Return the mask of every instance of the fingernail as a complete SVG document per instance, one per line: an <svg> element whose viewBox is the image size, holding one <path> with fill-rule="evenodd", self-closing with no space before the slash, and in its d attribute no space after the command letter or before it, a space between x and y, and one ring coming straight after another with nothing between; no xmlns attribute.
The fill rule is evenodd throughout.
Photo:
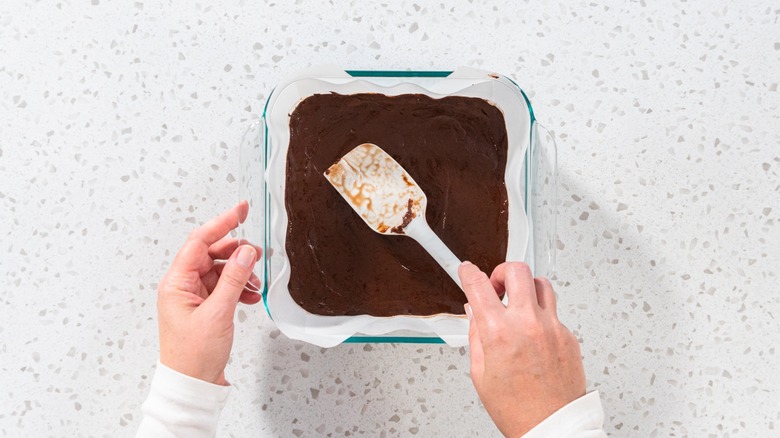
<svg viewBox="0 0 780 438"><path fill-rule="evenodd" d="M471 320L473 316L470 304L467 303L463 305L466 313L467 318L469 321Z"/></svg>
<svg viewBox="0 0 780 438"><path fill-rule="evenodd" d="M248 208L244 212L243 207L244 202L248 205L248 201L244 200L242 200L237 204L236 208L242 209L239 212L239 224L243 224L247 218L248 214Z"/></svg>
<svg viewBox="0 0 780 438"><path fill-rule="evenodd" d="M461 266L469 266L473 264L469 261L463 261L461 264Z"/></svg>
<svg viewBox="0 0 780 438"><path fill-rule="evenodd" d="M244 245L239 248L238 254L236 258L236 262L242 267L247 268L255 261L255 249L248 245Z"/></svg>

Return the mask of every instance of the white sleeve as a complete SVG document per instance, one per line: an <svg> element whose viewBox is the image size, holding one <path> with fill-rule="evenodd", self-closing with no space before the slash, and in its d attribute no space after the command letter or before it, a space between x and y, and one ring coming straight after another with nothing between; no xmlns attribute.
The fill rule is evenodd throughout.
<svg viewBox="0 0 780 438"><path fill-rule="evenodd" d="M607 436L603 429L604 415L598 391L593 391L571 402L554 413L522 437L525 438L547 438L551 437L570 438L603 438Z"/></svg>
<svg viewBox="0 0 780 438"><path fill-rule="evenodd" d="M215 437L219 416L227 400L231 387L212 384L177 372L158 362L155 374L152 381L149 396L142 406L144 416L136 434L136 438L157 437Z"/></svg>

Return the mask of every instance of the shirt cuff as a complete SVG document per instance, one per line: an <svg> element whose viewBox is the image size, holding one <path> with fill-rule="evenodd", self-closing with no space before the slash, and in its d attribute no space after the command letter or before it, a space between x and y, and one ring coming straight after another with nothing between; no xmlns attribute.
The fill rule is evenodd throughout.
<svg viewBox="0 0 780 438"><path fill-rule="evenodd" d="M224 406L231 391L231 386L223 386L204 381L181 373L170 368L158 361L155 374L152 381L152 390L171 400L187 403L189 405L202 408L212 408L218 406L220 410Z"/></svg>
<svg viewBox="0 0 780 438"><path fill-rule="evenodd" d="M569 403L554 413L522 437L525 438L543 438L550 437L573 438L598 438L607 436L603 430L604 415L598 391L593 391Z"/></svg>
<svg viewBox="0 0 780 438"><path fill-rule="evenodd" d="M140 437L211 437L215 435L219 417L231 391L231 387L218 385L200 380L180 373L164 365L158 361L156 370L152 380L149 395L142 407L144 418L137 434Z"/></svg>

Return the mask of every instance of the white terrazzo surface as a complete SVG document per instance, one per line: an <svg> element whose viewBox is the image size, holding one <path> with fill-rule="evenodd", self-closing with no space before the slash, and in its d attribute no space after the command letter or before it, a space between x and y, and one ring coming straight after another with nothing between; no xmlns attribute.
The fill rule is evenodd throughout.
<svg viewBox="0 0 780 438"><path fill-rule="evenodd" d="M612 436L771 437L780 435L780 278L780 90L780 6L775 2L504 2L493 7L480 2L219 2L5 1L0 7L0 436L129 436L134 433L156 360L155 287L189 230L237 201L237 146L243 123L259 114L267 94L282 75L313 64L330 63L361 69L447 69L464 64L512 75L529 92L539 118L558 134L561 172L558 288L562 320L582 338L589 387L601 390ZM222 418L219 436L494 436L498 435L470 386L467 351L427 345L353 345L324 350L285 339L259 307L241 307L235 352L227 374L236 387Z"/></svg>

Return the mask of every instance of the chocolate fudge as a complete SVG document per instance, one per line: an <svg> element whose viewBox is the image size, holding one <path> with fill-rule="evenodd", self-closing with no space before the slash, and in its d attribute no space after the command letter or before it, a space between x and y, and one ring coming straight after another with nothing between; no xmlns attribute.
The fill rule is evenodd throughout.
<svg viewBox="0 0 780 438"><path fill-rule="evenodd" d="M390 95L367 93L350 95L316 94L301 101L290 116L290 141L287 155L285 203L288 216L286 250L291 268L288 289L293 299L308 312L320 315L431 315L441 313L464 314L465 295L431 257L409 237L380 235L368 227L323 176L325 170L360 143L376 143L399 162L426 193L428 200L426 218L431 227L460 259L470 261L489 274L506 257L508 230L508 203L505 185L505 174L508 150L506 125L502 112L486 100L466 97L433 98L420 94Z"/></svg>

